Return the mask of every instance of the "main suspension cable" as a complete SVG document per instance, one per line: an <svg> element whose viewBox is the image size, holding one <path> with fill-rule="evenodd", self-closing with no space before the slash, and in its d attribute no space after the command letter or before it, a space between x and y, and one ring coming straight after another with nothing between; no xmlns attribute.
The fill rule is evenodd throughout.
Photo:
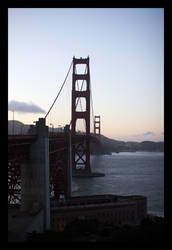
<svg viewBox="0 0 172 250"><path fill-rule="evenodd" d="M49 110L46 115L45 118L45 120L51 110L55 103L63 88L68 76L72 66L73 62L73 59L72 61L68 71L64 81L55 99Z"/></svg>

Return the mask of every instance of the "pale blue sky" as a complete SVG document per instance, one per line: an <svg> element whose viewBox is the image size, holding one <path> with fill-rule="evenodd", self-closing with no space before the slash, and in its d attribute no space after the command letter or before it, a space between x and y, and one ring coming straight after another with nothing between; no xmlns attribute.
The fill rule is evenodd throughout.
<svg viewBox="0 0 172 250"><path fill-rule="evenodd" d="M9 12L8 23L8 45L9 81L8 86L10 102L12 100L36 104L47 112L57 94L65 77L73 57L90 57L90 68L94 113L101 116L101 130L104 135L115 139L128 140L163 140L164 124L164 9L154 8L136 9L100 8L78 8L74 9L52 8L24 8L17 9L11 8ZM72 82L71 73L58 101L47 119L47 124L51 123L55 126L69 124L71 117L71 94ZM44 114L19 113L15 112L15 118L25 123L32 123L40 117L44 117ZM12 112L9 112L9 119L12 119Z"/></svg>

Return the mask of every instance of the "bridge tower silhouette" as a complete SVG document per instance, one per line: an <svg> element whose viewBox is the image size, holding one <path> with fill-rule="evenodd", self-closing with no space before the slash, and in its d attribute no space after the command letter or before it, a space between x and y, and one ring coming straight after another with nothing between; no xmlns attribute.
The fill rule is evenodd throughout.
<svg viewBox="0 0 172 250"><path fill-rule="evenodd" d="M94 116L94 134L96 135L100 135L100 115L96 115L98 116Z"/></svg>
<svg viewBox="0 0 172 250"><path fill-rule="evenodd" d="M72 145L72 169L73 173L77 171L77 170L81 170L85 172L91 172L90 163L90 76L89 61L89 57L85 58L77 58L73 57L73 66L72 87L72 124L71 129L72 135L76 135L76 123L78 119L83 119L85 122L85 135L83 135L83 141L76 145ZM80 98L85 98L85 101L86 105L85 110L77 111L77 106L79 99ZM76 65L78 64L85 64L86 66L85 73L83 74L77 74L76 69ZM76 90L76 84L78 80L82 80L82 85L80 89L81 90ZM85 80L86 86L82 91L83 84Z"/></svg>

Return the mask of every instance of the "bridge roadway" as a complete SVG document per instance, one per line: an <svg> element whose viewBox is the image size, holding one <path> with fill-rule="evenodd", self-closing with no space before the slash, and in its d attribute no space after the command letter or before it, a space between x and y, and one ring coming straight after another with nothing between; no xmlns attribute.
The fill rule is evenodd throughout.
<svg viewBox="0 0 172 250"><path fill-rule="evenodd" d="M9 204L13 203L17 203L21 201L21 178L22 172L21 174L23 168L21 168L22 164L28 163L27 165L30 166L29 164L30 161L32 144L37 141L37 134L32 134L30 135L9 135L8 138L8 196ZM66 190L67 182L67 174L66 170L68 155L67 157L68 145L67 138L65 133L49 133L49 155L50 177L50 188L51 192L60 193L63 189ZM77 144L83 141L83 137L85 137L85 134L78 134L72 137L72 144ZM89 177L102 176L101 174L89 173L88 175L84 174L83 177ZM91 142L95 143L99 143L99 141L95 136L91 135ZM59 176L57 182L57 176L59 175L58 168L63 170L64 177ZM73 173L73 176L82 176L82 173L76 173L78 174Z"/></svg>
<svg viewBox="0 0 172 250"><path fill-rule="evenodd" d="M18 161L27 160L29 156L29 146L36 140L37 136L36 134L30 135L22 135L18 134L20 135L8 135L8 161ZM59 132L61 133L49 133L49 153L52 154L59 151L64 149L67 147L66 142L65 133ZM83 141L83 137L85 137L85 134L75 134L77 135L72 135L72 144L77 144ZM94 143L99 143L99 141L94 134L90 134L90 141Z"/></svg>

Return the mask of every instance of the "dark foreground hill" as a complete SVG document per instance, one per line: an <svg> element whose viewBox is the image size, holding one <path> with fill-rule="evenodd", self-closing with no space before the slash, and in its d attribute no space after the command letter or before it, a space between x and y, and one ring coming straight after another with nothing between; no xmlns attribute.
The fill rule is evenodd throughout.
<svg viewBox="0 0 172 250"><path fill-rule="evenodd" d="M117 246L116 244L120 244L120 246L124 246L129 247L137 245L139 250L141 246L148 246L146 247L155 246L165 243L165 239L164 237L165 233L164 224L164 218L156 216L150 217L148 216L147 218L143 219L139 226L134 226L128 225L120 226L116 226L111 223L101 223L95 219L89 220L85 220L83 221L78 219L67 225L66 226L63 232L58 232L48 231L44 233L34 233L28 234L27 242L49 242L53 241L76 242L112 242Z"/></svg>

